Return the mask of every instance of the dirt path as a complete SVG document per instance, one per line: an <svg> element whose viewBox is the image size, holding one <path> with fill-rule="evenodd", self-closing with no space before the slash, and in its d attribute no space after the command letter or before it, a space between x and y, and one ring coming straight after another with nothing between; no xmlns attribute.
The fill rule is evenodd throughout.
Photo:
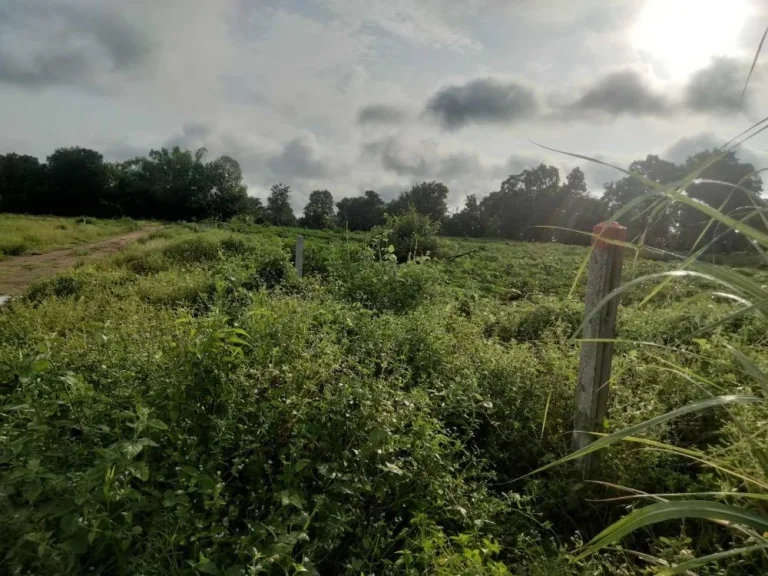
<svg viewBox="0 0 768 576"><path fill-rule="evenodd" d="M56 250L42 254L13 257L0 261L0 305L5 295L20 295L34 281L54 275L73 267L79 260L90 261L115 253L129 243L146 236L161 228L160 226L149 226L127 234L111 237L98 242L79 244L70 248Z"/></svg>

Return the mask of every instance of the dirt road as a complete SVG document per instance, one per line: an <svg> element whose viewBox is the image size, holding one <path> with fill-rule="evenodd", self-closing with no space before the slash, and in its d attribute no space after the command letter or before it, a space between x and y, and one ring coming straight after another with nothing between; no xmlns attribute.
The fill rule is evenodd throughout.
<svg viewBox="0 0 768 576"><path fill-rule="evenodd" d="M0 298L5 295L20 295L34 281L54 275L73 267L79 260L90 261L115 253L129 243L138 239L144 237L161 228L160 226L149 226L130 233L109 238L98 242L79 244L71 248L56 250L42 254L13 257L0 261Z"/></svg>

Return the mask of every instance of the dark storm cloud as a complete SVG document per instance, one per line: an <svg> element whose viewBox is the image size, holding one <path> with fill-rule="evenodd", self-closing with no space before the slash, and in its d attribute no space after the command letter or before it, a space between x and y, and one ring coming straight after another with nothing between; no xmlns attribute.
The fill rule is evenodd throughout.
<svg viewBox="0 0 768 576"><path fill-rule="evenodd" d="M363 107L359 112L357 118L358 124L398 124L404 121L406 117L406 113L401 109L395 106L384 104L375 104Z"/></svg>
<svg viewBox="0 0 768 576"><path fill-rule="evenodd" d="M687 107L700 112L711 112L730 113L739 112L744 109L744 102L741 97L741 92L748 67L738 60L727 58L719 58L712 61L710 65L696 72L692 77L686 89L685 98Z"/></svg>
<svg viewBox="0 0 768 576"><path fill-rule="evenodd" d="M705 151L712 151L724 145L728 141L712 132L704 132L693 136L681 138L670 146L662 155L663 159L680 164L684 163L690 157ZM752 164L757 170L768 166L768 153L758 149L742 145L735 150L737 156L740 161Z"/></svg>
<svg viewBox="0 0 768 576"><path fill-rule="evenodd" d="M275 174L281 176L307 179L323 177L329 175L329 170L325 163L318 159L315 151L310 142L297 138L287 143L281 152L268 159L267 164L270 170Z"/></svg>
<svg viewBox="0 0 768 576"><path fill-rule="evenodd" d="M130 160L139 157L147 156L149 149L126 142L112 142L98 148L102 153L105 160L118 162Z"/></svg>
<svg viewBox="0 0 768 576"><path fill-rule="evenodd" d="M508 123L521 120L536 114L537 104L534 92L528 87L515 83L504 83L492 78L472 80L464 85L444 87L437 91L426 104L426 113L436 118L446 129L456 129L471 123Z"/></svg>
<svg viewBox="0 0 768 576"><path fill-rule="evenodd" d="M212 132L210 126L200 123L191 122L185 124L182 128L182 133L172 137L165 142L164 146L170 148L176 146L183 148L194 150L206 146L206 138L210 136Z"/></svg>
<svg viewBox="0 0 768 576"><path fill-rule="evenodd" d="M378 160L386 171L395 173L401 176L407 176L417 178L423 178L429 175L432 169L428 164L425 158L421 154L405 153L402 149L402 147L393 137L363 144L362 151L364 156Z"/></svg>
<svg viewBox="0 0 768 576"><path fill-rule="evenodd" d="M414 150L407 150L393 138L388 138L363 145L363 152L367 157L379 160L381 165L386 171L415 179L443 179L447 180L464 179L484 176L487 170L476 155L459 152L441 156L436 153L426 156Z"/></svg>
<svg viewBox="0 0 768 576"><path fill-rule="evenodd" d="M626 70L611 73L601 78L584 92L582 96L568 107L566 112L603 113L616 116L624 114L643 115L661 115L670 111L671 106L664 96L656 93L637 71Z"/></svg>
<svg viewBox="0 0 768 576"><path fill-rule="evenodd" d="M36 88L52 85L72 85L96 87L103 81L105 75L135 71L147 63L150 47L147 38L136 28L118 16L97 5L81 5L43 0L5 0L0 7L0 82Z"/></svg>
<svg viewBox="0 0 768 576"><path fill-rule="evenodd" d="M680 164L684 163L689 157L706 150L712 150L721 146L725 141L717 137L711 132L705 132L689 137L684 137L678 140L669 147L662 155L665 160Z"/></svg>
<svg viewBox="0 0 768 576"><path fill-rule="evenodd" d="M522 155L511 155L504 163L484 163L477 154L459 151L441 155L432 142L422 141L417 146L405 144L392 137L364 144L362 148L362 157L366 159L377 161L385 171L404 178L412 184L422 181L435 180L445 183L450 189L448 201L451 206L461 206L465 194L474 193L482 197L498 187L500 182L510 175L537 166L543 162L548 163L546 158L538 158Z"/></svg>

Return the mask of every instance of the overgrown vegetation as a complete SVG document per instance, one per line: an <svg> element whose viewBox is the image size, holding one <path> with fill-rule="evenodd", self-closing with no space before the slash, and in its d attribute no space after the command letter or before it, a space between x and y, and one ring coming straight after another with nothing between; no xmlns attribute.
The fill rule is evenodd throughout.
<svg viewBox="0 0 768 576"><path fill-rule="evenodd" d="M621 516L624 508L595 500L607 491L582 483L562 466L519 480L522 476L568 453L579 344L568 340L583 315L581 288L568 292L587 250L577 246L442 239L434 246L434 230L411 212L369 235L305 230L305 279L297 279L291 261L297 230L247 224L169 226L108 259L37 285L0 311L0 556L9 571L36 573L249 574L319 573L380 574L633 574L649 566L635 555L617 549L575 561L568 552ZM657 298L640 307L647 290L635 285L622 296L621 339L680 344L680 350L618 343L610 429L635 425L702 397L691 372L724 386L737 382L739 364L721 343L735 343L758 363L767 341L763 325L748 315L738 316L693 339L688 336L736 309L727 299L698 297L700 280L665 285ZM709 469L660 450L630 451L617 446L602 455L604 481L657 493L719 491L724 481ZM627 538L623 545L667 561L726 550L739 538L724 527L693 520L682 528L673 522ZM693 413L651 428L647 438L695 450L715 450L734 430L725 412ZM624 279L671 269L674 264L628 258ZM743 571L754 574L768 567L763 557L752 556ZM745 270L755 284L768 282L765 272ZM760 423L760 412L739 414Z"/></svg>

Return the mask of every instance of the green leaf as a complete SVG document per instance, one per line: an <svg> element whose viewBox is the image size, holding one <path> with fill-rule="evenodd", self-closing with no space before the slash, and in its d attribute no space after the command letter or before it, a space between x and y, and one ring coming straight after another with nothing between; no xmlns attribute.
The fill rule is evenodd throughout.
<svg viewBox="0 0 768 576"><path fill-rule="evenodd" d="M303 510L305 503L302 497L297 493L287 490L283 490L278 493L278 497L280 498L280 501L283 506L294 506L300 510Z"/></svg>
<svg viewBox="0 0 768 576"><path fill-rule="evenodd" d="M141 442L125 442L121 447L124 454L130 459L135 458L142 450L145 444Z"/></svg>
<svg viewBox="0 0 768 576"><path fill-rule="evenodd" d="M145 462L136 462L130 467L134 475L143 481L147 481L149 477L149 470Z"/></svg>
<svg viewBox="0 0 768 576"><path fill-rule="evenodd" d="M370 431L368 440L370 444L374 447L378 446L386 439L388 435L387 431L381 428L375 428Z"/></svg>
<svg viewBox="0 0 768 576"><path fill-rule="evenodd" d="M695 518L726 522L732 524L748 526L763 531L768 530L768 518L753 513L741 508L716 502L696 500L682 500L678 501L661 502L638 509L616 522L604 530L588 543L586 549L577 559L581 559L618 540L637 529L660 522L674 519Z"/></svg>
<svg viewBox="0 0 768 576"><path fill-rule="evenodd" d="M217 576L221 573L215 563L209 561L203 564L197 565L197 570L202 573Z"/></svg>
<svg viewBox="0 0 768 576"><path fill-rule="evenodd" d="M400 476L404 474L404 472L401 468L394 464L388 462L383 465L380 465L379 468L386 471Z"/></svg>
<svg viewBox="0 0 768 576"><path fill-rule="evenodd" d="M38 359L32 362L31 366L32 372L38 374L44 372L52 366L51 362L47 359Z"/></svg>

